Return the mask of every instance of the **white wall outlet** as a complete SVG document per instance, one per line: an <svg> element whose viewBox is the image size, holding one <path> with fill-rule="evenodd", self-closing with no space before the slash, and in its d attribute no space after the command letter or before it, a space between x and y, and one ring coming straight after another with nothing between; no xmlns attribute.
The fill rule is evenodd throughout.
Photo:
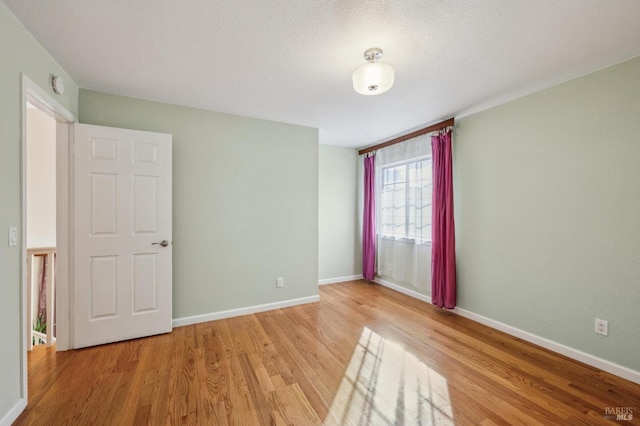
<svg viewBox="0 0 640 426"><path fill-rule="evenodd" d="M8 243L9 247L17 246L18 235L18 231L16 226L11 226L9 227L8 236Z"/></svg>
<svg viewBox="0 0 640 426"><path fill-rule="evenodd" d="M595 322L595 333L600 334L607 336L608 334L608 321L600 319L596 319Z"/></svg>
<svg viewBox="0 0 640 426"><path fill-rule="evenodd" d="M284 287L284 278L282 277L278 277L276 280L276 286L277 288L281 288Z"/></svg>

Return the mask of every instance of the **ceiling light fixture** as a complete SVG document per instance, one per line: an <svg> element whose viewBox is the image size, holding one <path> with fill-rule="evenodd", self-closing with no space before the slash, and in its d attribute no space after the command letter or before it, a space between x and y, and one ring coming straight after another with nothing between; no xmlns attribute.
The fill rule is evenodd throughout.
<svg viewBox="0 0 640 426"><path fill-rule="evenodd" d="M378 62L382 57L383 53L380 48L369 48L364 53L364 58L369 62L358 67L352 74L353 84L354 90L358 93L364 95L376 95L381 94L389 90L394 85L394 69L392 66L382 62Z"/></svg>

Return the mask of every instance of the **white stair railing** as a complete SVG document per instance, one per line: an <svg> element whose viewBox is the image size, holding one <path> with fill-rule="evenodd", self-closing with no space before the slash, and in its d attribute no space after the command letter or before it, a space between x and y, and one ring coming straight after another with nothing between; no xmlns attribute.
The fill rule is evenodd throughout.
<svg viewBox="0 0 640 426"><path fill-rule="evenodd" d="M54 330L55 294L55 259L56 247L45 247L43 248L27 248L27 319L29 320L27 350L32 350L34 337L38 339L44 339L48 348L56 341L53 335ZM39 273L34 273L34 260L37 256L42 257L46 257L46 311L47 315L46 322L46 335L37 331L33 330L34 319L33 304L33 296L39 298L39 291L40 283L38 281L37 291L34 291L34 277L40 277Z"/></svg>

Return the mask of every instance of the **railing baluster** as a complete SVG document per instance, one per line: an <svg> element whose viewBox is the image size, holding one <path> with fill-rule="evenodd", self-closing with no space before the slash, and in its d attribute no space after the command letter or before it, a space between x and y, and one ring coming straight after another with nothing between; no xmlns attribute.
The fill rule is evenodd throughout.
<svg viewBox="0 0 640 426"><path fill-rule="evenodd" d="M32 351L34 335L41 341L44 336L47 347L50 347L56 340L54 336L55 306L55 259L56 247L48 247L46 248L29 248L27 251L27 322L28 320L27 350ZM40 284L38 281L38 291L33 291L34 261L35 256L42 257L43 264L46 256L45 286L46 290L45 295L46 310L47 314L45 319L46 323L46 335L34 331L33 328L34 323L33 300L34 295L37 295L39 302L40 292Z"/></svg>
<svg viewBox="0 0 640 426"><path fill-rule="evenodd" d="M34 255L28 252L27 257L27 323L28 321L27 328L27 350L31 351L33 347L33 317L32 306L33 282L32 278L33 272L32 270L33 266L33 261Z"/></svg>

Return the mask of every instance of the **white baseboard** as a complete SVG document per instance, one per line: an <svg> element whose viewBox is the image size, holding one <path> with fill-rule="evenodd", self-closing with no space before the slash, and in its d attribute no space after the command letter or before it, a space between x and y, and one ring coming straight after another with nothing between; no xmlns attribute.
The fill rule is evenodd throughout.
<svg viewBox="0 0 640 426"><path fill-rule="evenodd" d="M172 327L178 327L205 322L245 315L299 305L309 303L319 302L319 295L306 297L271 303L240 308L205 314L173 319L172 322Z"/></svg>
<svg viewBox="0 0 640 426"><path fill-rule="evenodd" d="M628 368L598 357L564 345L506 324L461 308L455 307L452 312L508 334L550 350L586 364L636 383L640 384L640 372ZM430 297L405 288L384 280L376 278L374 282L417 299L431 303Z"/></svg>
<svg viewBox="0 0 640 426"><path fill-rule="evenodd" d="M338 277L334 278L324 279L318 281L318 285L322 285L329 284L338 283L363 279L362 275L351 275L349 276Z"/></svg>
<svg viewBox="0 0 640 426"><path fill-rule="evenodd" d="M21 398L16 404L0 421L0 426L10 426L19 416L23 412L27 405L26 399Z"/></svg>
<svg viewBox="0 0 640 426"><path fill-rule="evenodd" d="M385 280L376 277L373 281L378 284L391 289L423 301L431 304L431 297L406 288Z"/></svg>
<svg viewBox="0 0 640 426"><path fill-rule="evenodd" d="M524 340L594 367L636 383L640 384L640 372L628 368L598 357L564 345L509 325L480 315L461 308L456 307L452 311L457 314Z"/></svg>

